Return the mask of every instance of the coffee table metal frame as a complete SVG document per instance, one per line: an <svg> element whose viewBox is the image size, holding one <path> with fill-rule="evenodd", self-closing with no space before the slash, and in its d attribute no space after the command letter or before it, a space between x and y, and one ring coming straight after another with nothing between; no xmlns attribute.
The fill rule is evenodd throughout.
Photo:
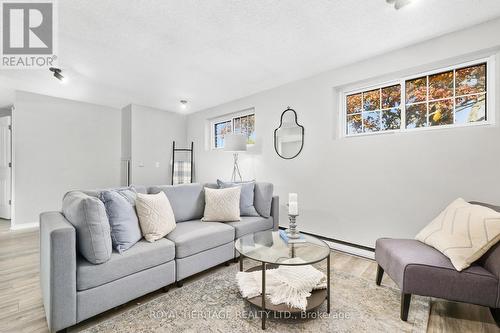
<svg viewBox="0 0 500 333"><path fill-rule="evenodd" d="M268 262L249 257L243 254L236 249L236 251L240 254L239 261L239 269L241 273L243 270L243 259L246 258L261 262L261 266L255 266L247 270L247 272L258 270L260 269L262 273L261 277L262 281L261 300L260 304L254 301L247 299L251 303L261 308L264 313L261 314L262 324L262 330L265 330L266 326L266 319L268 311L272 311L283 312L288 311L292 313L303 312L302 310L298 311L291 309L284 310L266 309L266 288L265 284L266 280L266 276L265 272L267 267L269 268L282 265L289 266L296 266L311 265L322 261L326 259L327 261L327 288L326 292L327 308L327 313L330 313L331 295L330 278L331 262L330 257L331 251L323 258L313 261L300 264L288 264L284 263ZM319 306L324 302L325 298L323 298L320 303L316 302L308 306L305 312L313 310ZM303 243L291 243L291 257L295 258L295 246ZM328 244L317 238L316 239L324 243L329 248Z"/></svg>

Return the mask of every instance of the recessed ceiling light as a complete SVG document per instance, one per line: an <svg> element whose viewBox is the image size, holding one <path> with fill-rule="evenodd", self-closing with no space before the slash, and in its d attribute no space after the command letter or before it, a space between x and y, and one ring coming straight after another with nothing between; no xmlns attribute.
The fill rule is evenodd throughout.
<svg viewBox="0 0 500 333"><path fill-rule="evenodd" d="M53 76L63 83L65 83L67 82L67 78L66 78L61 74L62 72L62 70L58 68L52 67L51 68L50 66L49 71L53 72Z"/></svg>
<svg viewBox="0 0 500 333"><path fill-rule="evenodd" d="M409 4L415 0L386 0L387 3L393 5L396 10L398 10Z"/></svg>
<svg viewBox="0 0 500 333"><path fill-rule="evenodd" d="M180 100L181 107L182 109L186 109L187 107L188 101L186 100Z"/></svg>

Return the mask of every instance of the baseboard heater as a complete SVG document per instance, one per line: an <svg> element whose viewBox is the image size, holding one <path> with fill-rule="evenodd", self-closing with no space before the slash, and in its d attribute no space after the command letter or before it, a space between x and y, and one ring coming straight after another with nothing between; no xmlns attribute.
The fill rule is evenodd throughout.
<svg viewBox="0 0 500 333"><path fill-rule="evenodd" d="M374 259L374 255L375 249L370 247L365 246L344 241L322 236L307 232L299 231L304 234L313 236L318 238L324 241L334 250L354 255L370 259ZM279 228L284 230L287 228L281 226Z"/></svg>

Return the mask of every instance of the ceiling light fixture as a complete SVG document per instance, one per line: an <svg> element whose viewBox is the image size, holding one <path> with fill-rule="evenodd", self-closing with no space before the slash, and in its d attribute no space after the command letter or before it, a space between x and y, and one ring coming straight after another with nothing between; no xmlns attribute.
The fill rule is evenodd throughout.
<svg viewBox="0 0 500 333"><path fill-rule="evenodd" d="M414 0L386 0L387 3L393 5L396 10L398 10L404 7L405 6L410 4Z"/></svg>
<svg viewBox="0 0 500 333"><path fill-rule="evenodd" d="M181 107L182 109L186 109L187 107L188 101L186 100L180 100Z"/></svg>
<svg viewBox="0 0 500 333"><path fill-rule="evenodd" d="M62 72L62 70L58 68L52 67L51 68L50 66L49 71L53 72L53 76L59 80L63 83L64 83L68 80L61 74Z"/></svg>

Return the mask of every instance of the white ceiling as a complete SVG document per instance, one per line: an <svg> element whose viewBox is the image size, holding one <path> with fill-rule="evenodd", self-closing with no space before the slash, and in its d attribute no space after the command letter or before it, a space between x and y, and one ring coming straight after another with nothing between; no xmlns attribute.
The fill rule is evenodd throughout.
<svg viewBox="0 0 500 333"><path fill-rule="evenodd" d="M398 12L383 0L143 0L59 0L59 52L60 66L70 81L64 85L59 84L47 70L0 70L0 106L12 103L13 88L116 107L134 103L180 112L179 100L188 99L189 105L187 112L193 112L337 67L351 63L486 21L500 16L500 0L418 0Z"/></svg>

